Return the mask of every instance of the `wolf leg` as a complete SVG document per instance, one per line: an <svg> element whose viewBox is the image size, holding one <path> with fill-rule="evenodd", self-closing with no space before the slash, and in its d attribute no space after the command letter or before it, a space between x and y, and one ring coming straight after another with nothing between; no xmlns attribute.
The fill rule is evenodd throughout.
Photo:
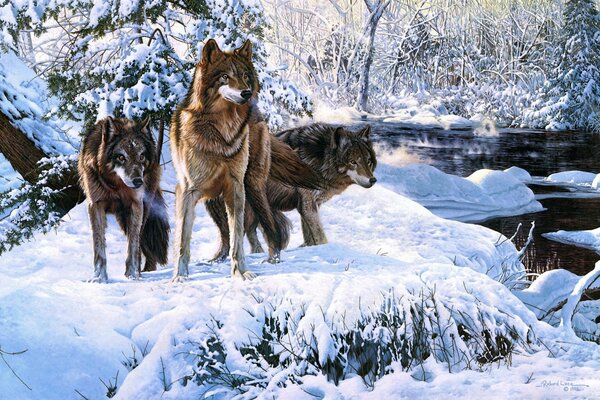
<svg viewBox="0 0 600 400"><path fill-rule="evenodd" d="M224 193L225 204L228 217L228 223L230 235L230 246L231 272L232 276L240 277L243 279L252 279L257 275L246 269L246 264L243 247L244 223L245 192L243 183L232 176L229 184Z"/></svg>
<svg viewBox="0 0 600 400"><path fill-rule="evenodd" d="M106 226L106 213L103 204L95 203L90 203L88 206L88 211L92 229L94 260L94 274L90 282L97 282L104 283L108 281L106 263L106 242L105 238Z"/></svg>
<svg viewBox="0 0 600 400"><path fill-rule="evenodd" d="M126 265L125 276L132 279L139 278L140 274L141 253L140 250L140 239L143 217L143 205L141 201L139 202L133 202L131 206L131 216L128 220L127 230L128 244L128 251L126 261Z"/></svg>
<svg viewBox="0 0 600 400"><path fill-rule="evenodd" d="M327 239L318 213L318 207L313 199L307 198L303 196L298 209L301 216L302 228L304 240L303 246L309 246L323 244L327 243Z"/></svg>
<svg viewBox="0 0 600 400"><path fill-rule="evenodd" d="M245 225L244 229L251 247L251 253L264 253L264 251L258 237L257 230L258 226L258 222L251 208L246 205L244 224Z"/></svg>
<svg viewBox="0 0 600 400"><path fill-rule="evenodd" d="M282 247L281 242L281 233L273 218L273 214L266 195L266 182L252 182L247 185L247 194L246 196L255 217L259 222L267 240L269 251L269 257L267 261L271 263L280 263L280 252Z"/></svg>
<svg viewBox="0 0 600 400"><path fill-rule="evenodd" d="M226 259L230 251L229 240L229 229L226 209L224 201L222 197L218 197L218 198L206 201L205 205L209 214L219 229L220 235L220 244L218 250L209 262L221 262Z"/></svg>
<svg viewBox="0 0 600 400"><path fill-rule="evenodd" d="M185 190L181 188L181 184L177 184L176 191L176 224L174 244L174 274L172 280L174 282L180 282L184 280L188 277L188 268L190 257L190 245L193 222L195 217L195 206L201 195L199 191L195 190Z"/></svg>

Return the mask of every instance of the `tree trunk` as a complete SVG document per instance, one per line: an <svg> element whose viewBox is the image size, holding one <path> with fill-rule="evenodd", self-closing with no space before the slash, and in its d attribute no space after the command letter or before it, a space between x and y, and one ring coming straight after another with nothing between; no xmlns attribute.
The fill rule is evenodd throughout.
<svg viewBox="0 0 600 400"><path fill-rule="evenodd" d="M371 1L365 0L365 4L371 14L369 18L369 33L367 47L366 51L367 53L362 73L361 72L359 83L359 90L356 108L361 111L366 111L367 109L369 86L369 81L370 69L373 61L374 53L374 44L378 22L382 16L385 9L390 4L390 0L380 0L376 3L371 4Z"/></svg>
<svg viewBox="0 0 600 400"><path fill-rule="evenodd" d="M10 163L14 170L18 172L27 182L34 183L37 181L39 173L38 162L48 156L40 149L21 131L13 126L10 121L4 114L0 113L0 151ZM54 181L50 181L48 186L56 190L61 190L61 196L57 201L58 211L63 215L70 211L72 208L85 199L85 197L78 183L78 174L76 168L68 173L62 176L60 180Z"/></svg>

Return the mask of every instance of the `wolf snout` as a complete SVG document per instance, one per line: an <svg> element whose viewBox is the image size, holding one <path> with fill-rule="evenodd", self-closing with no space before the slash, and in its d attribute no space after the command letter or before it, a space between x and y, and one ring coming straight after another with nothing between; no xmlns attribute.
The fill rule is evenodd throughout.
<svg viewBox="0 0 600 400"><path fill-rule="evenodd" d="M143 184L143 179L141 178L134 178L132 181L133 186L136 188L138 188L142 186Z"/></svg>
<svg viewBox="0 0 600 400"><path fill-rule="evenodd" d="M369 183L372 185L374 185L377 181L378 180L374 177L373 177L369 179Z"/></svg>
<svg viewBox="0 0 600 400"><path fill-rule="evenodd" d="M240 93L241 97L245 100L249 100L252 95L252 92L253 91L245 89L247 90L242 90Z"/></svg>

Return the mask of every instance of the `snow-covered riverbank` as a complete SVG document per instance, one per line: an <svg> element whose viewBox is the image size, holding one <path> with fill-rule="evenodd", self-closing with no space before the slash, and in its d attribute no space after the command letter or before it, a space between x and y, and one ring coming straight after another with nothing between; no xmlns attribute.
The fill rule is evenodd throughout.
<svg viewBox="0 0 600 400"><path fill-rule="evenodd" d="M109 383L119 371L117 399L195 399L210 390L221 390L216 398L229 398L239 392L213 383L199 386L192 381L183 386L181 378L192 375L197 368L199 343L205 342L215 330L225 346L227 370L257 379L282 379L286 386L246 384L247 396L270 393L277 398L326 398L362 398L444 396L459 398L494 394L495 398L534 396L551 397L564 393L553 381L581 385L580 396L593 396L600 387L592 372L600 367L600 352L595 344L584 342L542 322L515 296L523 271L515 247L501 235L484 227L439 218L417 203L393 191L394 174L402 171L383 165L380 171L383 182L368 190L354 186L322 207L322 216L331 244L302 249L298 215L291 214L294 226L290 248L283 253L283 262L276 266L261 263L265 255L249 255L250 266L260 277L249 283L229 278L227 264L208 265L204 262L216 249L217 231L201 205L198 209L192 244L192 270L188 283L170 284L171 267L145 275L141 281L127 281L123 276L126 241L112 220L107 237L110 284L102 285L86 283L92 269L90 230L84 204L73 210L58 230L12 250L0 258L0 343L4 351L28 350L24 354L6 357L13 369L33 390L25 388L5 365L0 367L1 399L54 399L77 398L76 390L88 398L103 398L107 390L99 380ZM312 337L322 366L341 352L339 335L391 302L400 307L443 315L440 327L430 326L424 332L440 334L424 338L434 351L430 357L409 367L391 363L389 374L371 386L350 371L337 387L318 372L299 374L291 381L281 367L266 368L259 375L252 361L241 356L240 349L262 336L266 316L293 323L295 337ZM477 357L476 344L460 340L460 352L434 349L459 334L457 324L471 320L474 336L489 327L492 337L513 337L514 346L509 359L501 357L491 364L471 364L465 357ZM376 324L362 330L365 338L385 334L386 330ZM138 366L130 372L124 365L135 350ZM414 316L406 320L407 332L416 333ZM172 170L165 171L166 189L174 184ZM172 211L173 197L166 195Z"/></svg>

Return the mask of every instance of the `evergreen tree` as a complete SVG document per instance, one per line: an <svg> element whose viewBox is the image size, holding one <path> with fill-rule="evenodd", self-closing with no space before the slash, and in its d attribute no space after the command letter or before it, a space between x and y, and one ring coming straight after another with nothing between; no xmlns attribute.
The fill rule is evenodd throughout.
<svg viewBox="0 0 600 400"><path fill-rule="evenodd" d="M545 88L545 93L543 105L533 116L539 116L548 129L581 129L600 132L600 20L595 4L595 0L566 0L563 16L563 25L557 48L555 67Z"/></svg>
<svg viewBox="0 0 600 400"><path fill-rule="evenodd" d="M35 28L36 32L43 32L46 20L69 17L75 19L77 28L72 31L59 58L48 73L50 90L60 101L58 109L61 115L91 124L98 118L108 115L131 118L151 117L155 121L159 120L168 124L173 109L184 97L203 44L209 38L215 38L223 49L238 47L247 38L254 44L254 60L262 87L258 103L272 127L282 124L285 111L296 114L310 111L310 99L292 84L276 76L277 69L268 65L266 50L262 42L264 28L267 24L260 3L247 0L198 0L181 2L173 0L41 0L33 10L29 2L12 3L12 23L0 23L4 39L14 36L22 27Z"/></svg>

